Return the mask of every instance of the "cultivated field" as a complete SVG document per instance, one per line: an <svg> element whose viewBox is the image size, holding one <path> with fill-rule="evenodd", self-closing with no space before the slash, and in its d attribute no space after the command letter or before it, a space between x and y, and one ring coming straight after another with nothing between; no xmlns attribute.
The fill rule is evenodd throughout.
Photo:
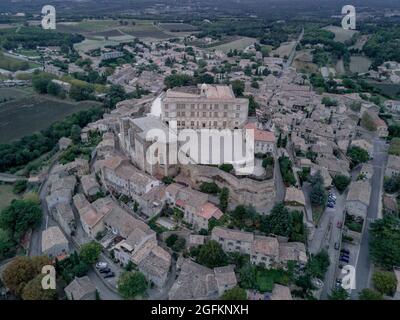
<svg viewBox="0 0 400 320"><path fill-rule="evenodd" d="M371 61L369 58L362 56L351 56L350 69L351 72L356 73L363 73L368 72L369 68L370 67L372 62Z"/></svg>
<svg viewBox="0 0 400 320"><path fill-rule="evenodd" d="M290 42L282 43L281 46L271 52L272 57L273 56L277 55L281 58L289 57L290 54L296 43L297 42L294 41Z"/></svg>
<svg viewBox="0 0 400 320"><path fill-rule="evenodd" d="M6 102L0 103L0 143L6 143L41 130L46 128L54 122L63 119L68 115L88 108L99 103L95 102L82 102L78 103L69 101L65 101L35 94L29 94L19 93L18 98ZM4 98L14 94L16 89L12 89L3 89L0 92L0 101L3 101ZM7 90L14 90L7 93L7 91Z"/></svg>
<svg viewBox="0 0 400 320"><path fill-rule="evenodd" d="M216 46L208 47L208 49L215 50L219 50L224 52L228 52L232 49L242 50L249 46L250 45L254 44L257 40L255 38L245 37L240 37L240 38L232 40L232 41L222 44Z"/></svg>
<svg viewBox="0 0 400 320"><path fill-rule="evenodd" d="M196 27L189 24L183 23L160 23L159 25L161 29L162 29L168 32L185 32L196 31L197 29Z"/></svg>
<svg viewBox="0 0 400 320"><path fill-rule="evenodd" d="M103 40L106 38L113 41L128 41L135 37L139 38L160 39L168 39L170 36L154 24L152 20L123 19L123 21L117 20L84 20L80 22L66 22L57 24L57 29L62 32L79 33L83 35L87 38L97 40L95 39ZM126 38L118 39L120 37L124 37Z"/></svg>
<svg viewBox="0 0 400 320"><path fill-rule="evenodd" d="M340 27L334 26L328 26L323 28L324 29L333 32L335 35L334 41L345 43L343 42L350 40L353 36L355 34L359 32L355 30L346 30Z"/></svg>

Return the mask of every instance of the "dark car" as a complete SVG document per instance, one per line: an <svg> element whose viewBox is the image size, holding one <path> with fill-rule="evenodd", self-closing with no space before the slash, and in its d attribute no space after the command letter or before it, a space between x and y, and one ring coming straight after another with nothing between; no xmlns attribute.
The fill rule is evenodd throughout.
<svg viewBox="0 0 400 320"><path fill-rule="evenodd" d="M105 268L103 269L102 269L98 272L103 273L109 273L111 271L110 268Z"/></svg>
<svg viewBox="0 0 400 320"><path fill-rule="evenodd" d="M343 253L349 255L350 255L350 250L346 249L341 249L341 253Z"/></svg>
<svg viewBox="0 0 400 320"><path fill-rule="evenodd" d="M339 258L339 262L340 261L347 263L349 262L349 257L342 256Z"/></svg>
<svg viewBox="0 0 400 320"><path fill-rule="evenodd" d="M110 278L115 277L115 273L114 272L110 272L104 275L105 280L106 278Z"/></svg>

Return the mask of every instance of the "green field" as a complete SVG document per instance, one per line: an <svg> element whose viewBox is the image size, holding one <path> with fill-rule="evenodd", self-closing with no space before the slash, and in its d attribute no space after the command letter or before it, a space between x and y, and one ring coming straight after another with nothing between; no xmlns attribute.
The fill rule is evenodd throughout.
<svg viewBox="0 0 400 320"><path fill-rule="evenodd" d="M231 50L237 49L238 50L242 50L251 45L255 43L257 39L248 37L241 37L231 41L221 44L215 46L211 46L207 49L218 50L225 52L229 52Z"/></svg>
<svg viewBox="0 0 400 320"><path fill-rule="evenodd" d="M35 94L28 90L26 93L23 89L8 88L2 88L0 91L0 102L13 95L14 99L0 103L0 143L6 143L49 127L53 122L64 119L66 116L91 107L98 104L97 102L75 102L60 100L47 96L42 96Z"/></svg>
<svg viewBox="0 0 400 320"><path fill-rule="evenodd" d="M324 29L330 31L335 34L335 38L334 39L335 41L343 43L351 39L358 31L352 30L346 30L340 27L336 26L328 26L322 29Z"/></svg>
<svg viewBox="0 0 400 320"><path fill-rule="evenodd" d="M108 40L122 41L126 41L131 39L116 39L123 36L128 36L141 38L164 39L172 37L154 25L152 20L122 19L124 20L84 20L80 22L66 22L57 24L58 31L72 33L78 33L83 34L87 39L102 40L108 37Z"/></svg>
<svg viewBox="0 0 400 320"><path fill-rule="evenodd" d="M367 73L372 63L370 59L366 57L362 56L351 56L350 69L351 72L356 73Z"/></svg>
<svg viewBox="0 0 400 320"><path fill-rule="evenodd" d="M13 185L11 184L0 183L0 211L2 210L10 204L12 200L18 198L18 196L13 193Z"/></svg>
<svg viewBox="0 0 400 320"><path fill-rule="evenodd" d="M0 69L11 71L27 70L33 68L38 67L38 65L33 63L21 60L11 57L4 55L1 51L0 53Z"/></svg>

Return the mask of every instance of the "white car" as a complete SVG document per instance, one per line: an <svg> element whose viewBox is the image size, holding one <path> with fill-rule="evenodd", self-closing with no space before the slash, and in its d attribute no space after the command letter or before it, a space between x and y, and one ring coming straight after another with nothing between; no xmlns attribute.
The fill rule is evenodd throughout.
<svg viewBox="0 0 400 320"><path fill-rule="evenodd" d="M96 264L96 268L101 269L107 268L108 264L105 262L99 262L97 263Z"/></svg>

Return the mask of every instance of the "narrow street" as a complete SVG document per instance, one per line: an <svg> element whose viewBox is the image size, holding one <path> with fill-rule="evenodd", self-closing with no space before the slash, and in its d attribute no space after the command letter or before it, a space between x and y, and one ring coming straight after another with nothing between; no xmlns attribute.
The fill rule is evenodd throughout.
<svg viewBox="0 0 400 320"><path fill-rule="evenodd" d="M351 291L351 296L354 300L358 298L358 293L363 289L369 287L372 270L371 260L369 254L369 229L371 222L372 222L379 217L380 204L383 185L384 172L388 158L387 147L386 142L378 139L373 139L374 151L374 156L372 162L374 173L372 177L371 184L372 188L370 202L367 213L367 218L365 222L364 230L360 246L360 249L356 266L356 289Z"/></svg>

